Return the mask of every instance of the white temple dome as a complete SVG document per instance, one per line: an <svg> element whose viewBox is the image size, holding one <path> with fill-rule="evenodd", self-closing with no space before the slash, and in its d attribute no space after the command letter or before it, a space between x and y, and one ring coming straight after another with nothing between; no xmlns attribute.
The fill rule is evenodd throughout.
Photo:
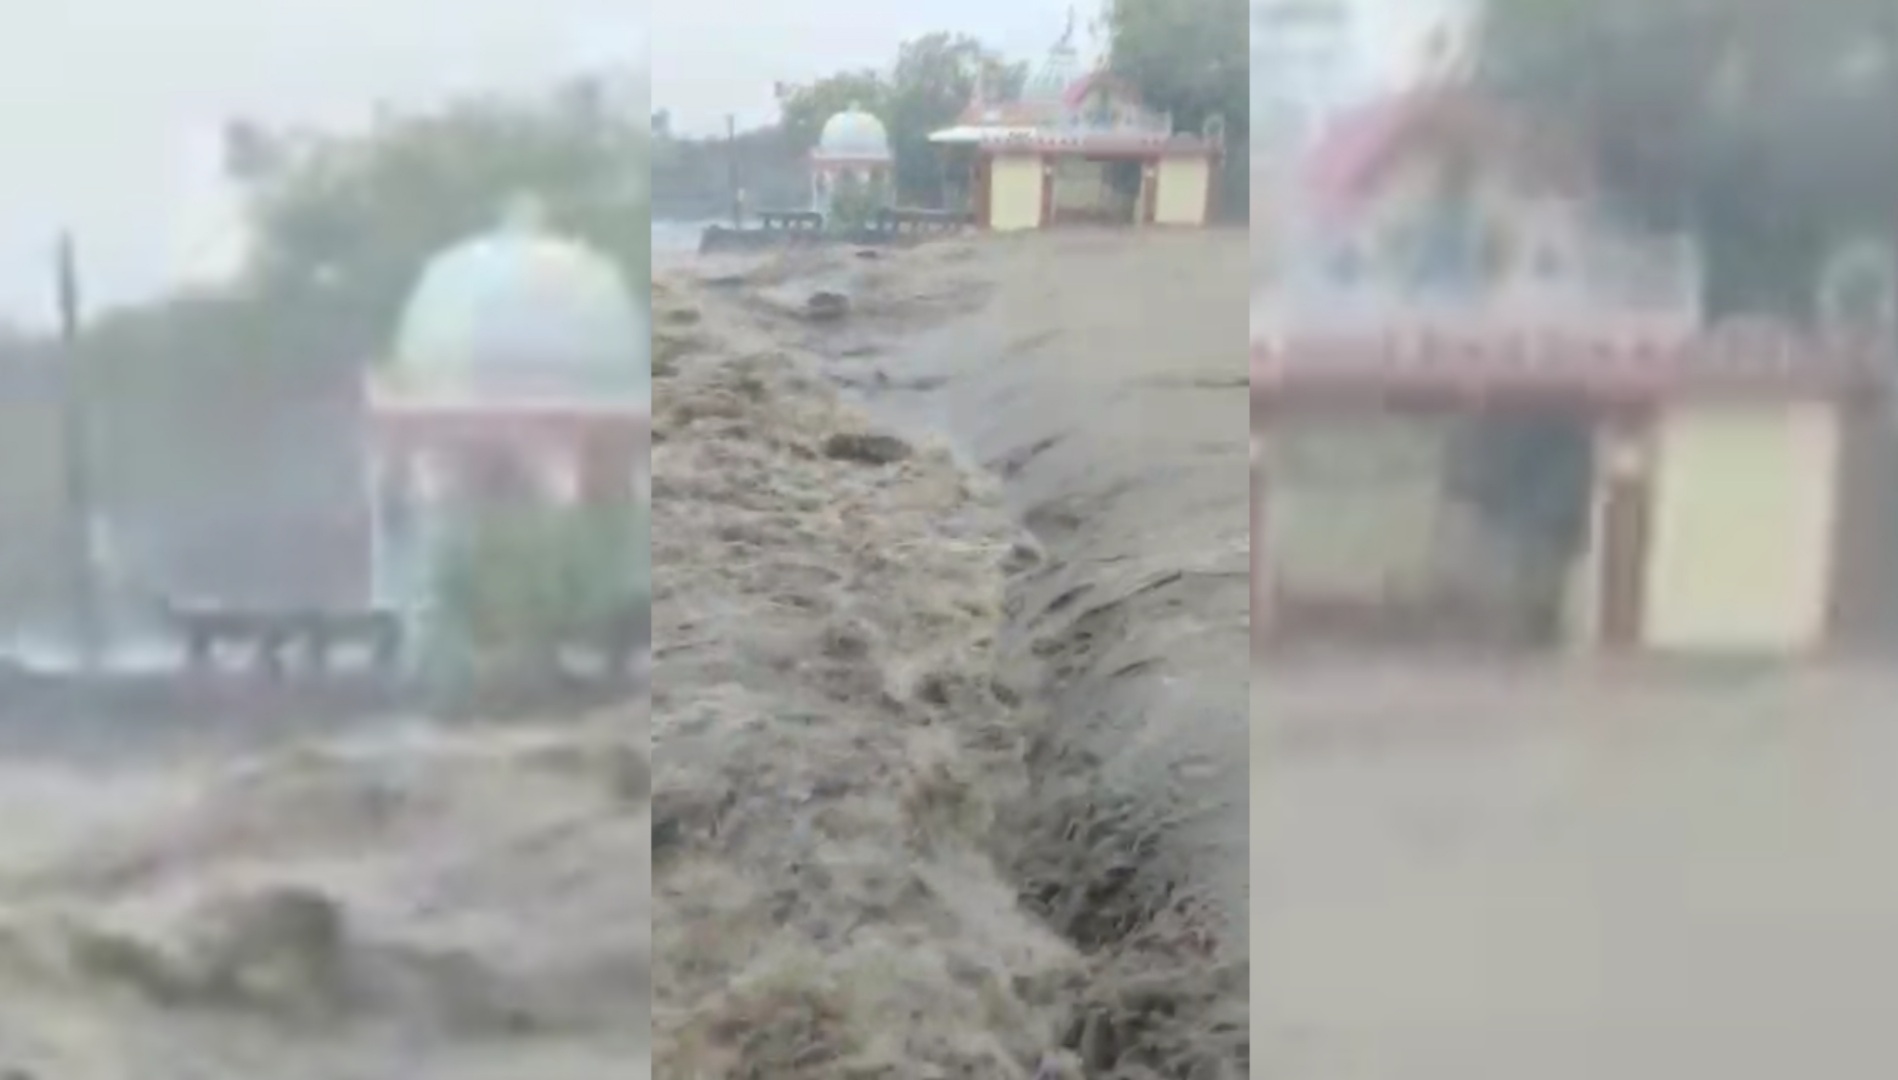
<svg viewBox="0 0 1898 1080"><path fill-rule="evenodd" d="M431 259L419 276L402 313L393 350L393 379L413 392L485 398L583 398L594 403L651 403L650 327L614 261L581 242L552 233L537 205L522 199L499 228L454 245Z"/></svg>
<svg viewBox="0 0 1898 1080"><path fill-rule="evenodd" d="M848 109L831 116L822 129L816 152L819 157L887 160L893 156L886 127L877 117L854 105Z"/></svg>

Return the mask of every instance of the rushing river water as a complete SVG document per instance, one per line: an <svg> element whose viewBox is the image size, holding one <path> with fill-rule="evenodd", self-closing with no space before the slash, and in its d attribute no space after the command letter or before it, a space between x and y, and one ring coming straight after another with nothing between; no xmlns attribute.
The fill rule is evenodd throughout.
<svg viewBox="0 0 1898 1080"><path fill-rule="evenodd" d="M657 256L673 256L697 252L700 237L706 223L693 221L662 221L652 221L651 230L653 254Z"/></svg>
<svg viewBox="0 0 1898 1080"><path fill-rule="evenodd" d="M1096 986L1168 986L1164 1023L1110 993L1101 1003L1120 1045L1087 1050L1088 1075L1116 1075L1116 1059L1154 1063L1155 1076L1237 1075L1243 1067L1248 1000L1249 527L1243 430L1248 406L1241 357L1230 345L1244 331L1248 237L1235 229L1139 234L1104 230L1025 238L1019 242L947 241L864 261L846 251L812 256L799 282L841 283L851 298L847 327L829 339L830 370L900 428L940 434L994 473L1006 501L1035 540L1026 567L1011 580L1000 664L1004 679L1029 690L1044 713L1028 763L1032 794L1006 812L1015 880L1056 930L1090 950ZM921 314L933 306L965 313L937 318Z"/></svg>

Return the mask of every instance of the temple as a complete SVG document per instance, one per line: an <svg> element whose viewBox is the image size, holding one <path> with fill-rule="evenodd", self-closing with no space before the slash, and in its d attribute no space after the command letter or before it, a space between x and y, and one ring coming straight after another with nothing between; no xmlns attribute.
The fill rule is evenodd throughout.
<svg viewBox="0 0 1898 1080"><path fill-rule="evenodd" d="M1697 245L1623 221L1604 196L1587 146L1446 81L1392 96L1338 119L1299 162L1253 319L1255 633L1261 642L1347 637L1702 654L1792 655L1898 636L1898 499L1887 481L1898 447L1886 394L1891 313L1850 299L1889 287L1850 288L1852 261L1822 285L1816 322L1707 316Z"/></svg>
<svg viewBox="0 0 1898 1080"><path fill-rule="evenodd" d="M956 175L964 178L959 197L981 227L1002 232L1073 224L1204 226L1210 220L1217 164L1224 151L1223 125L1213 118L1200 133L1177 132L1172 117L1148 108L1132 86L1098 66L1084 67L1075 44L1072 12L1067 29L1027 82L1018 100L993 101L980 80L973 98L954 126L930 134Z"/></svg>

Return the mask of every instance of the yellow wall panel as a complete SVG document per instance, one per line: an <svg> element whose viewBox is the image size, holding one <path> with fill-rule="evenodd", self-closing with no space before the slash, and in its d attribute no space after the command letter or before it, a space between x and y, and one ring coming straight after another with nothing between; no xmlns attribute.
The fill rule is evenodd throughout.
<svg viewBox="0 0 1898 1080"><path fill-rule="evenodd" d="M1036 156L999 156L993 159L990 181L990 228L996 231L1013 231L1041 227L1042 185L1042 161Z"/></svg>
<svg viewBox="0 0 1898 1080"><path fill-rule="evenodd" d="M1824 644L1828 612L1841 431L1836 409L1826 404L1685 405L1668 410L1660 423L1652 541L1647 578L1645 622L1647 645L1664 650L1766 652L1796 651Z"/></svg>

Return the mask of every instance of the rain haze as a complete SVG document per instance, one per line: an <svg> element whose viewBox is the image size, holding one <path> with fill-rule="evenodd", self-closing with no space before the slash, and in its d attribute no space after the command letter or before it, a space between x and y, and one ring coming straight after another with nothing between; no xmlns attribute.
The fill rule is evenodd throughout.
<svg viewBox="0 0 1898 1080"><path fill-rule="evenodd" d="M768 123L775 117L774 83L809 81L838 71L888 66L899 42L936 30L970 33L1015 59L1039 58L1061 31L1071 5L1061 1L937 0L894 6L851 0L828 0L793 6L749 0L711 5L677 4L658 14L652 80L655 107L669 109L677 131L701 135L722 131L729 115L743 127ZM1456 0L1359 0L1361 44L1372 64L1383 69L1401 66L1413 58L1429 27L1439 24L1445 13L1465 6ZM1093 14L1093 3L1075 9L1084 24Z"/></svg>
<svg viewBox="0 0 1898 1080"><path fill-rule="evenodd" d="M1060 0L971 0L930 0L904 5L869 4L859 0L826 0L793 6L754 0L740 0L712 5L675 4L659 12L655 21L652 84L655 107L669 109L676 129L687 134L722 132L728 115L747 128L774 120L773 84L811 81L844 70L888 67L900 42L934 31L966 33L1013 58L1031 61L1041 56L1061 33L1071 5ZM1092 13L1090 4L1076 11L1084 23Z"/></svg>
<svg viewBox="0 0 1898 1080"><path fill-rule="evenodd" d="M0 182L0 319L43 325L50 309L48 263L55 232L69 226L78 234L90 300L96 305L133 302L226 270L243 250L232 194L221 179L221 127L234 116L269 124L359 125L378 102L418 106L465 90L535 88L576 70L644 64L649 4L616 0L544 0L531 4L469 4L440 0L281 0L265 5L227 0L176 0L160 5L131 5L105 0L75 0L61 5L20 7L0 43L0 69L7 72L9 92L0 103L0 126L10 152Z"/></svg>

